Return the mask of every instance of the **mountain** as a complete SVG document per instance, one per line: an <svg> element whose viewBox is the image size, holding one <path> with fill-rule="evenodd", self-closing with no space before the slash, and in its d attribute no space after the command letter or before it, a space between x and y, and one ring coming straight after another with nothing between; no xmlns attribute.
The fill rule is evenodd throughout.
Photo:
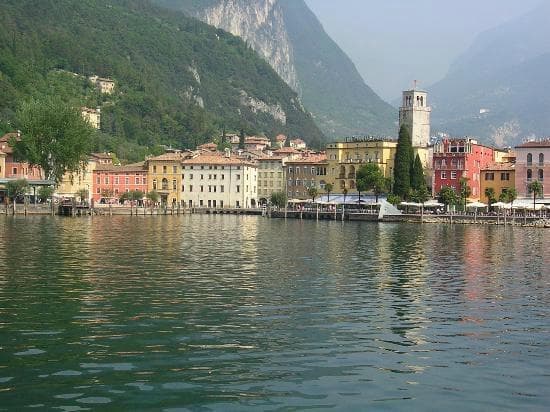
<svg viewBox="0 0 550 412"><path fill-rule="evenodd" d="M313 146L321 146L324 138L309 113L304 110L297 95L266 62L239 38L184 15L155 6L145 0L1 0L0 12L0 128L7 129L14 124L14 111L21 100L36 94L59 93L74 104L102 109L102 129L95 149L116 150L121 157L133 160L158 149L161 144L189 148L209 140L223 130L239 132L242 128L249 133L264 133L271 137L280 133L301 137ZM100 95L86 78L92 75L112 78L116 84L116 93L111 96Z"/></svg>
<svg viewBox="0 0 550 412"><path fill-rule="evenodd" d="M547 91L550 86L550 76L548 72L550 61L550 26L547 21L550 14L550 2L543 2L539 7L527 14L479 35L471 46L453 65L445 78L430 88L434 129L457 135L470 135L477 136L490 143L501 145L513 145L528 136L544 137L550 134L550 96Z"/></svg>
<svg viewBox="0 0 550 412"><path fill-rule="evenodd" d="M223 29L241 37L259 53L300 96L306 108L311 111L317 123L324 133L332 137L367 134L384 135L395 135L397 114L396 110L377 96L371 88L367 86L350 59L327 34L316 17L302 0L153 0L158 4L185 12L211 25Z"/></svg>

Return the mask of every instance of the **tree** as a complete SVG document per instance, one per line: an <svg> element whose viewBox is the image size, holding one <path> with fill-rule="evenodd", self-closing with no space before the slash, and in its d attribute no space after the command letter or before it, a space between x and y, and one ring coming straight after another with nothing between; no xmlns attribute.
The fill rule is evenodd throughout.
<svg viewBox="0 0 550 412"><path fill-rule="evenodd" d="M245 134L244 129L241 129L241 131L239 137L239 143L238 148L244 150L245 148Z"/></svg>
<svg viewBox="0 0 550 412"><path fill-rule="evenodd" d="M87 157L90 151L90 143L94 135L94 131L88 123L83 119L79 110L67 104L58 96L50 97L32 99L23 103L16 114L18 125L22 132L21 139L12 139L11 143L14 148L14 154L18 159L27 161L31 165L41 167L45 174L46 179L59 183L66 172L74 173L84 168L87 162Z"/></svg>
<svg viewBox="0 0 550 412"><path fill-rule="evenodd" d="M517 189L514 187L510 188L509 187L506 191L502 192L501 197L504 195L503 201L504 201L511 204L517 199L517 194L518 196Z"/></svg>
<svg viewBox="0 0 550 412"><path fill-rule="evenodd" d="M275 192L271 194L271 196L270 200L271 204L279 208L283 208L286 206L287 202L287 195L283 192Z"/></svg>
<svg viewBox="0 0 550 412"><path fill-rule="evenodd" d="M7 182L5 186L6 186L7 194L12 200L13 204L13 214L17 213L16 212L16 200L17 198L25 195L28 191L30 186L26 179L20 179L16 180L12 180Z"/></svg>
<svg viewBox="0 0 550 412"><path fill-rule="evenodd" d="M402 199L398 196L394 194L389 194L387 198L387 201L393 205L395 206L401 203Z"/></svg>
<svg viewBox="0 0 550 412"><path fill-rule="evenodd" d="M348 193L348 189L344 187L343 191L342 191L344 199L344 205L346 201L346 197Z"/></svg>
<svg viewBox="0 0 550 412"><path fill-rule="evenodd" d="M160 197L160 196L157 191L152 190L146 194L146 198L152 202L152 203L156 203L159 201Z"/></svg>
<svg viewBox="0 0 550 412"><path fill-rule="evenodd" d="M536 198L541 196L543 193L543 188L542 184L538 181L534 181L528 184L528 192L533 194L533 210L536 210Z"/></svg>
<svg viewBox="0 0 550 412"><path fill-rule="evenodd" d="M54 188L50 186L41 186L39 189L38 193L38 197L40 201L44 203L45 202L53 196L54 192Z"/></svg>
<svg viewBox="0 0 550 412"><path fill-rule="evenodd" d="M361 203L361 192L365 192L370 189L369 188L367 180L365 178L361 178L356 181L356 186L358 193L358 200L359 206Z"/></svg>
<svg viewBox="0 0 550 412"><path fill-rule="evenodd" d="M430 197L430 193L429 193L427 188L424 184L420 189L411 191L409 198L415 202L422 203L426 202Z"/></svg>
<svg viewBox="0 0 550 412"><path fill-rule="evenodd" d="M308 188L308 194L312 199L313 203L315 200L315 199L318 195L318 189L316 187L312 186Z"/></svg>
<svg viewBox="0 0 550 412"><path fill-rule="evenodd" d="M449 206L457 204L459 198L454 188L448 186L443 186L438 194L438 200L446 206L448 207Z"/></svg>
<svg viewBox="0 0 550 412"><path fill-rule="evenodd" d="M496 202L496 196L494 188L490 187L487 187L484 192L484 194L487 198L488 200L488 204L489 208L490 208L492 204Z"/></svg>
<svg viewBox="0 0 550 412"><path fill-rule="evenodd" d="M464 206L464 210L466 210L466 203L467 199L471 194L471 189L468 184L468 178L464 177L463 177L459 179L460 189L459 194L461 201L462 199L462 205Z"/></svg>
<svg viewBox="0 0 550 412"><path fill-rule="evenodd" d="M385 178L382 171L376 163L367 163L358 170L356 175L358 186L359 188L359 182L362 181L361 188L365 191L372 190L376 198L377 203L379 195L384 193L388 190L389 186L389 179Z"/></svg>
<svg viewBox="0 0 550 412"><path fill-rule="evenodd" d="M418 191L426 187L426 185L423 168L421 160L418 153L414 159L411 177L411 189Z"/></svg>
<svg viewBox="0 0 550 412"><path fill-rule="evenodd" d="M407 197L409 193L411 180L410 173L411 175L411 165L412 141L408 129L403 125L402 125L399 132L399 136L396 150L394 170L394 182L393 193L403 198Z"/></svg>
<svg viewBox="0 0 550 412"><path fill-rule="evenodd" d="M80 202L87 202L89 197L89 193L88 189L82 188L81 190L80 188L76 194L80 198Z"/></svg>
<svg viewBox="0 0 550 412"><path fill-rule="evenodd" d="M327 194L327 202L331 201L330 200L330 194L333 190L333 185L330 183L326 183L325 186L325 190Z"/></svg>

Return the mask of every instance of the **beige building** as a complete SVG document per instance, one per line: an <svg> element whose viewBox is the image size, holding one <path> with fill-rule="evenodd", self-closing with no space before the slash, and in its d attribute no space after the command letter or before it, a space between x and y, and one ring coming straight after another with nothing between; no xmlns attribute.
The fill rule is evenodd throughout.
<svg viewBox="0 0 550 412"><path fill-rule="evenodd" d="M6 154L2 151L0 149L0 179L6 178L5 177L5 171L6 163L5 165Z"/></svg>
<svg viewBox="0 0 550 412"><path fill-rule="evenodd" d="M285 165L288 158L283 156L265 156L258 159L258 196L260 203L264 203L269 202L272 194L276 192L286 192L285 180L286 181Z"/></svg>
<svg viewBox="0 0 550 412"><path fill-rule="evenodd" d="M204 153L183 161L183 182L181 194L182 200L186 207L193 208L246 208L258 206L257 185L257 167L255 163L242 160L232 155L228 150L225 154L219 152L213 153Z"/></svg>
<svg viewBox="0 0 550 412"><path fill-rule="evenodd" d="M146 168L148 172L148 191L156 191L160 196L161 203L168 206L175 205L185 206L182 200L182 162L191 155L189 152L170 152L162 155L146 159Z"/></svg>
<svg viewBox="0 0 550 412"><path fill-rule="evenodd" d="M96 160L92 157L83 169L76 173L65 173L56 190L56 195L63 197L78 197L82 201L87 201L89 202L93 194L93 188L94 184L93 179L93 173L97 166ZM85 198L80 197L85 193Z"/></svg>
<svg viewBox="0 0 550 412"><path fill-rule="evenodd" d="M94 109L83 107L81 110L82 117L94 128L99 130L101 127L101 119L100 108Z"/></svg>
<svg viewBox="0 0 550 412"><path fill-rule="evenodd" d="M97 76L92 76L88 78L99 90L102 94L112 94L114 91L115 86L115 82L111 79L105 78L101 78Z"/></svg>
<svg viewBox="0 0 550 412"><path fill-rule="evenodd" d="M356 183L355 179L357 170L364 164L373 162L377 164L383 172L385 177L393 177L395 153L396 153L397 141L371 138L347 138L342 142L337 142L328 144L326 149L327 163L327 169L326 182L332 184L335 193L341 193L346 188L350 194L356 192Z"/></svg>

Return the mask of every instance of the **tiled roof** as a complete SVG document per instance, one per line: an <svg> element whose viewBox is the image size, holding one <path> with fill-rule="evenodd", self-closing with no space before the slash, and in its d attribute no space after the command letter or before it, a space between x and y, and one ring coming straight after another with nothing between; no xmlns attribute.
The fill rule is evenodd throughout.
<svg viewBox="0 0 550 412"><path fill-rule="evenodd" d="M108 165L98 165L95 170L102 172L102 171L106 172L110 171L111 172L118 173L141 172L145 172L146 170L145 166L145 162L136 163L122 166Z"/></svg>
<svg viewBox="0 0 550 412"><path fill-rule="evenodd" d="M148 159L148 161L182 161L186 159L186 158L190 156L190 153L186 152L186 153L177 152L179 153L165 153L161 155L153 157Z"/></svg>
<svg viewBox="0 0 550 412"><path fill-rule="evenodd" d="M238 165L249 164L235 156L227 157L223 154L219 153L203 153L195 157L184 160L182 163L186 165L204 164L209 165Z"/></svg>
<svg viewBox="0 0 550 412"><path fill-rule="evenodd" d="M507 162L505 163L492 163L488 165L484 168L481 170L494 171L511 171L515 170L515 165L516 164Z"/></svg>
<svg viewBox="0 0 550 412"><path fill-rule="evenodd" d="M112 159L112 158L111 154L107 153L93 153L92 152L91 157L98 159Z"/></svg>
<svg viewBox="0 0 550 412"><path fill-rule="evenodd" d="M520 145L516 146L516 148L546 148L550 147L550 139L542 139L544 140L532 141L526 142Z"/></svg>
<svg viewBox="0 0 550 412"><path fill-rule="evenodd" d="M279 149L273 151L273 153L289 153L293 154L297 153L301 153L300 151L294 148L290 147L283 147Z"/></svg>
<svg viewBox="0 0 550 412"><path fill-rule="evenodd" d="M326 154L318 154L316 155L309 155L309 156L298 159L287 161L287 164L310 164L323 163L327 161L327 159Z"/></svg>

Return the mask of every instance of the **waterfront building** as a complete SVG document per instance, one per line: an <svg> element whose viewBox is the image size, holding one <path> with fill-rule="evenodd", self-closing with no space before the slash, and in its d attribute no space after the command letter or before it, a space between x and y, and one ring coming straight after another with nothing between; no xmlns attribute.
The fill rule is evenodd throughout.
<svg viewBox="0 0 550 412"><path fill-rule="evenodd" d="M489 199L485 194L486 188L492 188L495 194L495 198L498 200L501 194L514 187L515 183L515 164L508 162L503 163L501 162L494 162L482 169L480 175L480 198L483 203L489 203Z"/></svg>
<svg viewBox="0 0 550 412"><path fill-rule="evenodd" d="M83 119L87 121L90 125L92 127L99 130L101 127L101 115L100 108L94 109L85 107L81 107L81 112Z"/></svg>
<svg viewBox="0 0 550 412"><path fill-rule="evenodd" d="M545 185L545 177L547 180L550 176L550 139L542 139L544 140L529 141L515 147L516 157L516 165L515 182L518 193L518 197L531 197L528 190L528 185L534 181L539 181L543 187L543 197L550 197L550 185Z"/></svg>
<svg viewBox="0 0 550 412"><path fill-rule="evenodd" d="M148 189L147 178L147 169L144 161L138 163L122 166L118 166L106 164L96 166L93 171L93 190L92 199L96 202L100 202L102 198L107 199L119 199L123 193L133 191L139 191L146 193Z"/></svg>
<svg viewBox="0 0 550 412"><path fill-rule="evenodd" d="M145 162L148 175L148 187L147 191L155 191L160 194L160 199L162 204L170 206L179 204L184 207L184 204L181 196L182 192L182 161L191 156L191 152L183 152L175 151L163 154L159 156L147 158Z"/></svg>
<svg viewBox="0 0 550 412"><path fill-rule="evenodd" d="M228 150L224 153L203 153L182 161L182 175L181 198L186 207L193 208L205 207L210 208L243 208L256 207L258 198L257 191L257 166L255 162L239 159Z"/></svg>
<svg viewBox="0 0 550 412"><path fill-rule="evenodd" d="M468 185L471 190L470 199L476 200L480 200L481 188L480 184L481 176L481 170L487 168L490 164L494 162L494 149L480 144L475 140L468 138L462 139L445 139L438 142L434 145L433 160L433 167L434 171L433 182L433 194L437 195L443 186L453 187L459 194L460 188L460 179L464 178L468 179Z"/></svg>
<svg viewBox="0 0 550 412"><path fill-rule="evenodd" d="M356 172L363 165L367 163L376 163L382 171L385 177L393 178L394 162L397 142L392 140L366 137L362 138L353 137L355 138L347 138L341 142L336 142L328 144L326 149L327 165L327 172L325 181L332 184L335 192L340 194L346 188L350 194L357 192L356 187Z"/></svg>
<svg viewBox="0 0 550 412"><path fill-rule="evenodd" d="M286 171L285 165L288 158L283 156L275 156L271 154L258 158L258 200L263 204L269 202L272 194L276 192L286 192Z"/></svg>
<svg viewBox="0 0 550 412"><path fill-rule="evenodd" d="M427 97L427 92L414 89L402 92L402 105L399 109L399 128L403 125L408 129L412 140L413 147L428 147L430 142L430 127L431 108L428 104Z"/></svg>
<svg viewBox="0 0 550 412"><path fill-rule="evenodd" d="M80 197L82 201L90 201L92 197L94 188L94 170L96 169L97 163L96 158L92 155L88 160L87 165L77 172L73 173L68 172L64 174L61 181L56 189L56 194L61 197Z"/></svg>
<svg viewBox="0 0 550 412"><path fill-rule="evenodd" d="M286 187L288 199L310 199L308 192L309 188L317 188L319 195L323 194L324 188L326 183L328 163L326 153L307 154L302 159L288 160L285 167L286 171L287 185Z"/></svg>

